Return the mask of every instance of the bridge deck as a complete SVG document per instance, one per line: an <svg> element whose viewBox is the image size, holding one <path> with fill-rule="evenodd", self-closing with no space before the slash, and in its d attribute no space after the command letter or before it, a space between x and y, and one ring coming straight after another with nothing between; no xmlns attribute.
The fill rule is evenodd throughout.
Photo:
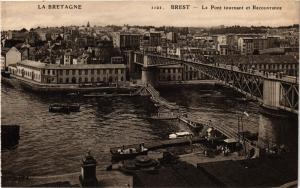
<svg viewBox="0 0 300 188"><path fill-rule="evenodd" d="M151 84L147 84L146 89L149 93L151 96L151 100L155 102L155 103L165 107L171 110L175 110L180 108L174 103L171 103L162 97L161 97L159 93Z"/></svg>

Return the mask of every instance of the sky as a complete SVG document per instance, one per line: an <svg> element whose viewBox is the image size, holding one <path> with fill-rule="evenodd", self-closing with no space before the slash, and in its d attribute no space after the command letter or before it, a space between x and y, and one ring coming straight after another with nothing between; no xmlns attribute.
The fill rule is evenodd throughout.
<svg viewBox="0 0 300 188"><path fill-rule="evenodd" d="M75 1L37 1L19 2L13 1L5 2L1 1L1 22L2 30L27 28L28 29L33 28L38 26L42 27L49 26L86 25L88 21L93 25L122 25L126 24L133 25L172 26L183 26L206 27L222 25L228 26L232 25L255 26L278 26L295 24L299 23L300 15L300 1L290 0L217 0L210 1L206 0L199 0L189 1L185 0L177 1L161 1L157 0L147 1L115 1L91 1L87 2ZM282 7L282 10L236 10L232 11L224 10L211 10L211 5L216 6L243 6L243 7L256 5L257 6L269 6ZM38 9L38 6L42 7L42 5L48 6L49 4L68 5L81 4L82 10L68 10ZM171 9L171 5L187 5L191 5L189 10L177 10ZM151 6L160 6L164 10L153 10ZM208 10L203 10L202 7L208 6Z"/></svg>

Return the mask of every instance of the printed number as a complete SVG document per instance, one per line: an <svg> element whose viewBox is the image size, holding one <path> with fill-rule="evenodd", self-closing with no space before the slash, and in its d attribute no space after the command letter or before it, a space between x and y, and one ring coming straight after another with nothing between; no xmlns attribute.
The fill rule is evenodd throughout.
<svg viewBox="0 0 300 188"><path fill-rule="evenodd" d="M163 8L160 6L152 6L152 9L157 10L161 10Z"/></svg>

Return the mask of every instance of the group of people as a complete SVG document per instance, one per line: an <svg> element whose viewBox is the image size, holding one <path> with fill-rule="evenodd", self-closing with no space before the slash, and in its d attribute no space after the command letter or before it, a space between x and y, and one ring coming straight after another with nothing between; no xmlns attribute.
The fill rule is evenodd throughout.
<svg viewBox="0 0 300 188"><path fill-rule="evenodd" d="M221 145L223 146L217 146L217 151L219 151L225 156L227 156L230 152L230 148L229 150L228 146Z"/></svg>

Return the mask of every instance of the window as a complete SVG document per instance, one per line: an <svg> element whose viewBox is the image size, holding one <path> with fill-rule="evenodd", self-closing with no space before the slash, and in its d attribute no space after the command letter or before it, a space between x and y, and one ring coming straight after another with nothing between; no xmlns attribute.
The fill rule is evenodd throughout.
<svg viewBox="0 0 300 188"><path fill-rule="evenodd" d="M100 69L97 69L97 74L100 74Z"/></svg>
<svg viewBox="0 0 300 188"><path fill-rule="evenodd" d="M60 72L60 75L63 75L63 70L58 71Z"/></svg>
<svg viewBox="0 0 300 188"><path fill-rule="evenodd" d="M82 70L79 70L79 75L83 74L82 73Z"/></svg>
<svg viewBox="0 0 300 188"><path fill-rule="evenodd" d="M60 79L60 83L63 83L63 79L61 77Z"/></svg>
<svg viewBox="0 0 300 188"><path fill-rule="evenodd" d="M124 69L121 69L121 74L125 73L124 72Z"/></svg>
<svg viewBox="0 0 300 188"><path fill-rule="evenodd" d="M91 80L91 82L94 82L94 77L92 77Z"/></svg>
<svg viewBox="0 0 300 188"><path fill-rule="evenodd" d="M75 75L75 70L72 70L72 75Z"/></svg>
<svg viewBox="0 0 300 188"><path fill-rule="evenodd" d="M85 82L87 83L88 82L88 78L85 78Z"/></svg>
<svg viewBox="0 0 300 188"><path fill-rule="evenodd" d="M115 69L115 74L118 74L118 69Z"/></svg>
<svg viewBox="0 0 300 188"><path fill-rule="evenodd" d="M82 78L80 76L79 78L79 83L83 82L82 81Z"/></svg>
<svg viewBox="0 0 300 188"><path fill-rule="evenodd" d="M66 78L66 83L69 83L69 78Z"/></svg>
<svg viewBox="0 0 300 188"><path fill-rule="evenodd" d="M110 69L109 72L109 74L112 74L112 69Z"/></svg>
<svg viewBox="0 0 300 188"><path fill-rule="evenodd" d="M66 75L69 75L69 70L66 70Z"/></svg>
<svg viewBox="0 0 300 188"><path fill-rule="evenodd" d="M123 75L121 78L121 81L124 81Z"/></svg>
<svg viewBox="0 0 300 188"><path fill-rule="evenodd" d="M94 70L92 68L91 72L92 76L94 74Z"/></svg>
<svg viewBox="0 0 300 188"><path fill-rule="evenodd" d="M97 82L100 82L100 77L97 77Z"/></svg>
<svg viewBox="0 0 300 188"><path fill-rule="evenodd" d="M50 70L47 71L48 75L50 74Z"/></svg>
<svg viewBox="0 0 300 188"><path fill-rule="evenodd" d="M88 74L88 70L86 68L85 73L86 76Z"/></svg>

